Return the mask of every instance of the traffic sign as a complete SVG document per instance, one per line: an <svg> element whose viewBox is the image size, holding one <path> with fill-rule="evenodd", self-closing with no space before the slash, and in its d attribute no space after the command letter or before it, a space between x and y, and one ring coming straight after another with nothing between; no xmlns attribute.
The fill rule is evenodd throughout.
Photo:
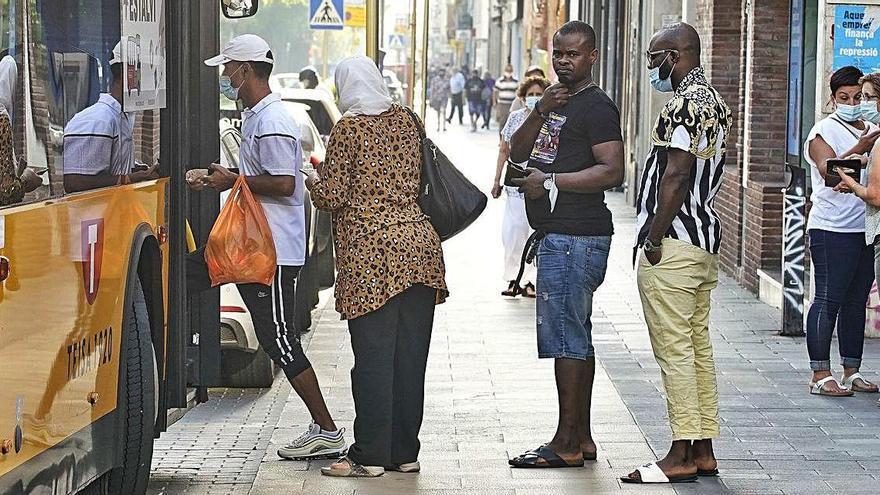
<svg viewBox="0 0 880 495"><path fill-rule="evenodd" d="M344 25L343 16L341 15L344 11L344 7L343 0L310 0L310 17L309 28L316 30L342 30Z"/></svg>

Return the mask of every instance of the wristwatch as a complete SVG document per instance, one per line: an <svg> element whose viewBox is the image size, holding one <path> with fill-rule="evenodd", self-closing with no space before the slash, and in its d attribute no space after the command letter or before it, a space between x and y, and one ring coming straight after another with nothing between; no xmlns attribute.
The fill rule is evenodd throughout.
<svg viewBox="0 0 880 495"><path fill-rule="evenodd" d="M662 242L655 245L651 240L646 238L643 244L643 250L648 253L652 253L661 252Z"/></svg>
<svg viewBox="0 0 880 495"><path fill-rule="evenodd" d="M553 185L555 182L555 174L551 172L545 179L543 183L543 186L545 190L549 191L552 189Z"/></svg>

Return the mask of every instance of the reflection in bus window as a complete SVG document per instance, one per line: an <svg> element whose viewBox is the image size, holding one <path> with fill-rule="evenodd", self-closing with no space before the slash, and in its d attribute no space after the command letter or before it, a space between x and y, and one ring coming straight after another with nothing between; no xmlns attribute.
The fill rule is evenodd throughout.
<svg viewBox="0 0 880 495"><path fill-rule="evenodd" d="M7 55L0 60L0 206L6 206L21 202L26 194L32 192L42 185L42 179L31 169L22 164L20 165L15 153L12 120L16 84L18 75L17 64L11 56Z"/></svg>

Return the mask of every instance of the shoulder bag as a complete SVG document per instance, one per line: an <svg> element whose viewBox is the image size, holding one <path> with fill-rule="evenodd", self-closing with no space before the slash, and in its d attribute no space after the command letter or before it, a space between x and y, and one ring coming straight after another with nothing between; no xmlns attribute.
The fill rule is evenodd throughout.
<svg viewBox="0 0 880 495"><path fill-rule="evenodd" d="M449 239L462 231L479 217L487 205L487 196L483 193L461 173L426 135L425 130L415 113L408 108L404 107L419 131L422 156L420 187L417 203L430 221L442 241Z"/></svg>

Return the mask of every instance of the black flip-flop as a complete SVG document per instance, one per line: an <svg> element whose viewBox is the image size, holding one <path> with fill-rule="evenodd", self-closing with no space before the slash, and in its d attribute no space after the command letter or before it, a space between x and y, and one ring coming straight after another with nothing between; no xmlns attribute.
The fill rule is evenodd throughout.
<svg viewBox="0 0 880 495"><path fill-rule="evenodd" d="M559 457L556 453L545 446L542 446L532 451L529 451L513 459L509 460L509 464L515 468L572 468L584 466L583 460L574 463L570 463ZM542 459L545 463L539 463Z"/></svg>
<svg viewBox="0 0 880 495"><path fill-rule="evenodd" d="M713 469L715 470L698 470L697 475L699 477L715 477L719 475L719 470L717 469Z"/></svg>

